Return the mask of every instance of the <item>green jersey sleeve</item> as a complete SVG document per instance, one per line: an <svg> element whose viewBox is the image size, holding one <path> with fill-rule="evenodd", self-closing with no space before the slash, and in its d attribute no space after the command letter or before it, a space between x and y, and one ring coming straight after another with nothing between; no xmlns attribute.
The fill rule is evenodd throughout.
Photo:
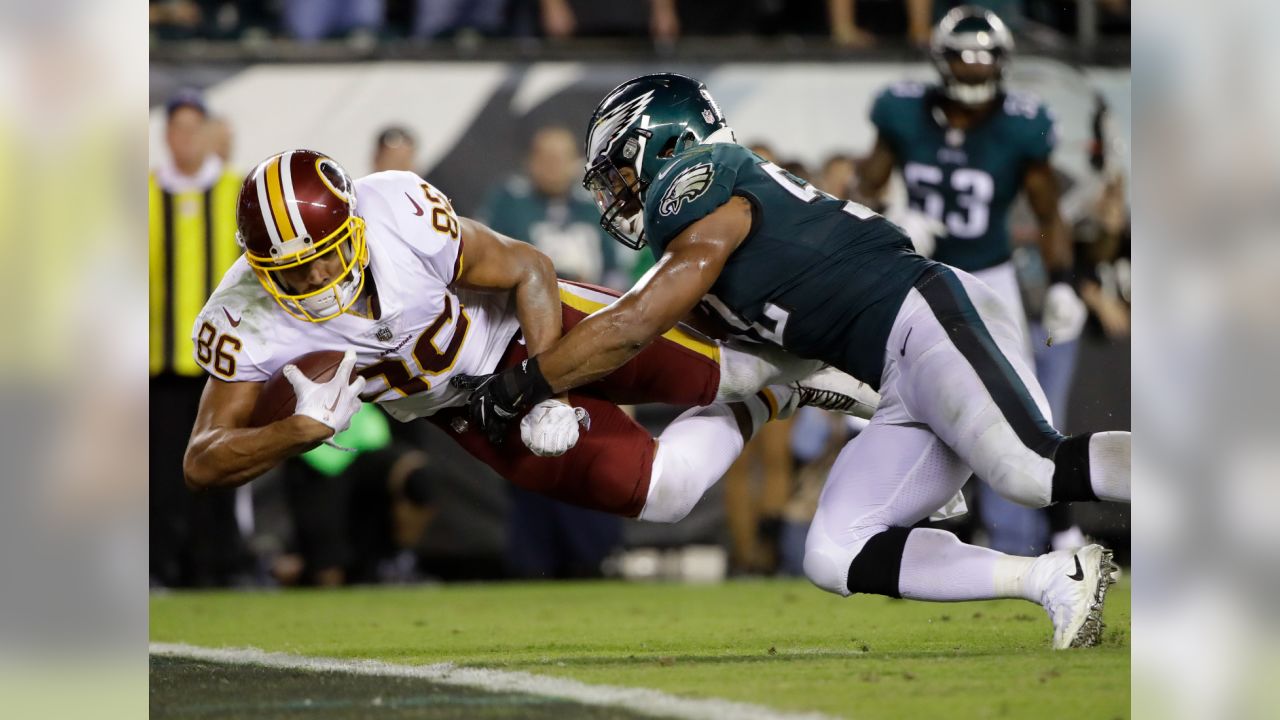
<svg viewBox="0 0 1280 720"><path fill-rule="evenodd" d="M1011 92L1006 95L1003 108L1004 112L1018 121L1020 129L1019 135L1027 162L1044 162L1049 160L1057 142L1056 120L1047 105L1034 95L1027 93Z"/></svg>
<svg viewBox="0 0 1280 720"><path fill-rule="evenodd" d="M892 85L881 91L874 101L870 113L870 119L880 135L897 153L900 149L905 140L905 132L909 125L908 113L914 112L914 104L919 103L923 97L927 86L914 82L900 82Z"/></svg>
<svg viewBox="0 0 1280 720"><path fill-rule="evenodd" d="M725 144L716 144L698 148L683 154L660 172L645 196L645 233L656 258L661 255L667 244L688 226L711 213L730 199L733 195L739 164L751 153L740 146Z"/></svg>

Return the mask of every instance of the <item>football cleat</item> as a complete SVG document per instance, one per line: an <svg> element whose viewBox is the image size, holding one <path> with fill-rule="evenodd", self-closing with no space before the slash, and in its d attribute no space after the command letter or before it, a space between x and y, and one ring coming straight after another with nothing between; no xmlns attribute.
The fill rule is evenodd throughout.
<svg viewBox="0 0 1280 720"><path fill-rule="evenodd" d="M795 391L794 397L797 407L808 406L865 419L869 419L875 411L880 400L879 394L868 385L833 367L826 367L789 386Z"/></svg>
<svg viewBox="0 0 1280 720"><path fill-rule="evenodd" d="M1038 557L1032 570L1038 585L1042 589L1040 601L1054 625L1053 649L1097 646L1101 641L1105 627L1102 618L1105 597L1110 586L1115 583L1115 575L1118 569L1113 560L1113 552L1093 543L1078 550L1055 551Z"/></svg>

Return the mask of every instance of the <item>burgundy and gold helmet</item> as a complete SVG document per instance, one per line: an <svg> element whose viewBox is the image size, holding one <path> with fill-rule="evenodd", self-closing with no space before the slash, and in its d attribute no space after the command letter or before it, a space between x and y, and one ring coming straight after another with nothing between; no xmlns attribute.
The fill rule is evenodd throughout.
<svg viewBox="0 0 1280 720"><path fill-rule="evenodd" d="M356 215L356 195L350 175L330 157L315 151L300 149L277 154L260 163L246 178L239 195L237 215L238 237L248 261L265 289L289 315L314 323L334 318L352 306L362 290L368 257L363 219ZM296 292L283 280L280 273L318 261L331 253L338 253L343 270L320 289Z"/></svg>

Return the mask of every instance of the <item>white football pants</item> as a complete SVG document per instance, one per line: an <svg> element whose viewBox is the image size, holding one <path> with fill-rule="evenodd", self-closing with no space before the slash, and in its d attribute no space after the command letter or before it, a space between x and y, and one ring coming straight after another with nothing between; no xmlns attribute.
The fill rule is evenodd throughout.
<svg viewBox="0 0 1280 720"><path fill-rule="evenodd" d="M1030 507L1050 505L1054 466L1053 453L1062 438L1051 426L1049 406L1027 360L1026 335L1020 323L992 289L968 273L948 268L933 272L908 293L890 332L881 387L881 403L866 429L844 448L830 473L806 541L805 574L819 587L847 596L850 564L869 538L891 527L908 527L930 515L957 493L972 471L1004 497ZM991 581L988 575L972 589L958 588L960 597L982 597ZM913 571L904 559L903 580Z"/></svg>

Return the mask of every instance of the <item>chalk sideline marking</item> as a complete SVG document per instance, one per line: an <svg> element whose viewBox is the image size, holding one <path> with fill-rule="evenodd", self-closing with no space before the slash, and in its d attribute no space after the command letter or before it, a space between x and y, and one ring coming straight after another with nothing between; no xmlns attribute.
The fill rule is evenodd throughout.
<svg viewBox="0 0 1280 720"><path fill-rule="evenodd" d="M308 657L251 648L207 648L184 644L150 643L149 652L154 655L184 658L224 664L249 665L283 669L386 677L415 678L442 684L478 688L493 692L512 692L566 699L588 705L615 706L642 714L686 720L718 720L731 717L743 720L834 720L829 716L818 713L789 713L757 705L713 698L700 699L677 696L650 689L590 684L570 679L537 675L531 673L456 666L450 663L423 665L408 665L369 660Z"/></svg>

